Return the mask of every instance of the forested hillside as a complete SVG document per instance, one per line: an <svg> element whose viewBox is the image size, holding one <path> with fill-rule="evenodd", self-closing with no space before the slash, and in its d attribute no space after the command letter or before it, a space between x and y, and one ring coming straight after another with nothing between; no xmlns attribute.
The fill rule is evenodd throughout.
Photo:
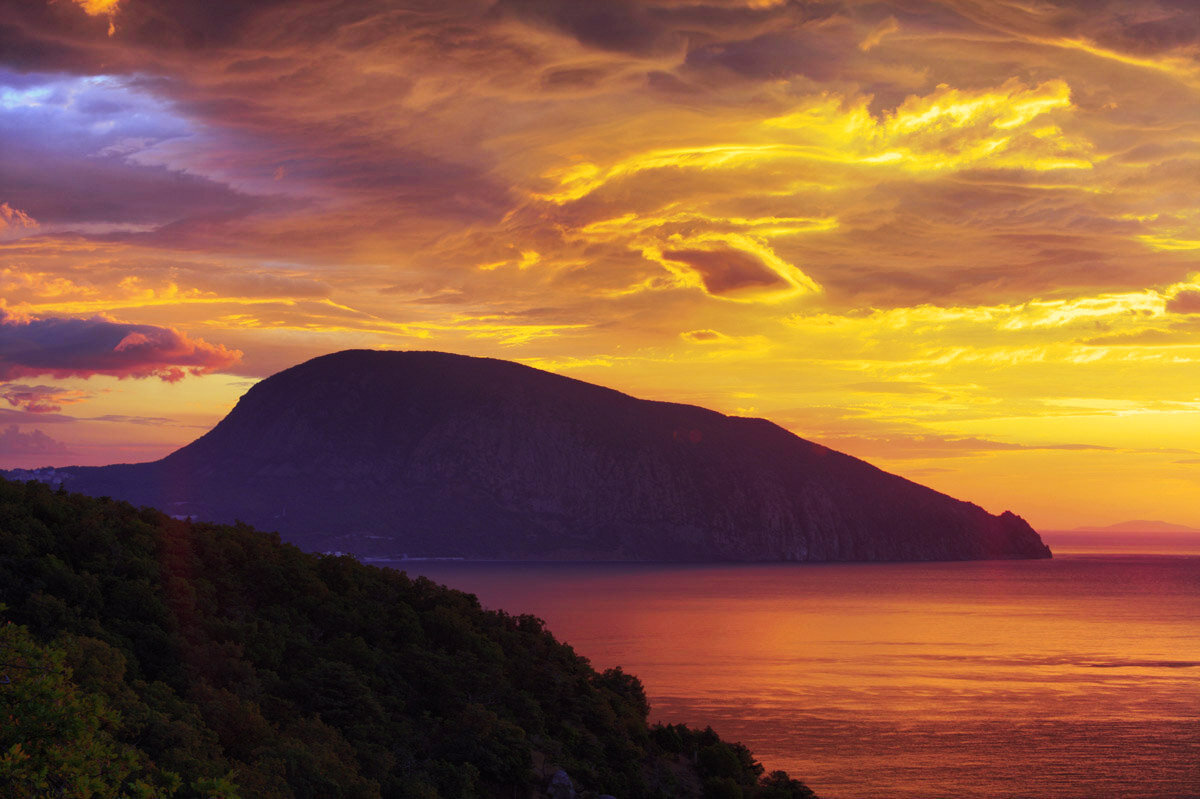
<svg viewBox="0 0 1200 799"><path fill-rule="evenodd" d="M176 521L155 510L53 490L41 484L0 482L0 730L0 795L7 797L74 796L135 797L532 797L544 795L557 771L565 771L581 796L811 798L810 790L778 771L766 778L744 746L722 742L710 731L647 725L648 704L640 682L617 668L599 674L567 645L556 641L537 618L483 610L474 596L346 558L311 555L245 525L223 526Z"/></svg>

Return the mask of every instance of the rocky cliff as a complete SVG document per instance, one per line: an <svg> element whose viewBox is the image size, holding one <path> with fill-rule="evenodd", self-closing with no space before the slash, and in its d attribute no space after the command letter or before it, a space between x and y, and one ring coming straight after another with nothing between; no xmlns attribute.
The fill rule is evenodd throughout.
<svg viewBox="0 0 1200 799"><path fill-rule="evenodd" d="M359 351L322 356L272 376L253 387L212 431L157 463L59 470L71 490L121 498L208 520L240 520L280 532L284 538L312 550L339 550L364 555L520 559L881 561L1049 557L1050 552L1030 525L1008 511L998 516L803 439L764 419L730 417L698 407L644 400L514 363L433 352Z"/></svg>

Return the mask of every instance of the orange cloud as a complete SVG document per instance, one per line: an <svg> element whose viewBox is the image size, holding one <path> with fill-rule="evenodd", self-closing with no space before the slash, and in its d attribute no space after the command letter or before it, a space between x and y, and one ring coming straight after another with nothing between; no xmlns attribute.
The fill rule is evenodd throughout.
<svg viewBox="0 0 1200 799"><path fill-rule="evenodd" d="M12 406L31 413L51 413L61 410L62 405L80 403L93 396L87 392L71 389L41 385L9 384L0 384L0 396Z"/></svg>
<svg viewBox="0 0 1200 799"><path fill-rule="evenodd" d="M71 0L78 5L90 16L97 16L106 15L109 19L108 34L111 38L116 32L115 24L113 18L118 10L120 0Z"/></svg>
<svg viewBox="0 0 1200 799"><path fill-rule="evenodd" d="M889 16L872 30L859 44L859 49L865 52L869 51L876 46L888 35L897 32L900 28L899 24L894 16Z"/></svg>
<svg viewBox="0 0 1200 799"><path fill-rule="evenodd" d="M88 14L92 16L97 16L107 14L111 15L117 11L120 0L72 0L78 5Z"/></svg>
<svg viewBox="0 0 1200 799"><path fill-rule="evenodd" d="M0 203L0 240L15 238L26 233L36 231L39 226L37 221L21 210L11 207L8 202Z"/></svg>

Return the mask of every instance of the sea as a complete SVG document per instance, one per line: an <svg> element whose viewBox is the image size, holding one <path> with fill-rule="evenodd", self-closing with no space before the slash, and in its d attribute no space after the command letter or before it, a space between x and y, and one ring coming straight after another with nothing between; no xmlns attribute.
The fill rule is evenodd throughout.
<svg viewBox="0 0 1200 799"><path fill-rule="evenodd" d="M713 727L723 738L744 742L768 770L785 769L827 799L1068 799L1194 799L1200 796L1200 549L1113 546L1085 538L1046 538L1057 553L1052 560L867 564L742 564L734 565L503 563L408 561L385 564L476 594L485 607L538 616L598 669L619 666L641 678L652 706L652 720Z"/></svg>

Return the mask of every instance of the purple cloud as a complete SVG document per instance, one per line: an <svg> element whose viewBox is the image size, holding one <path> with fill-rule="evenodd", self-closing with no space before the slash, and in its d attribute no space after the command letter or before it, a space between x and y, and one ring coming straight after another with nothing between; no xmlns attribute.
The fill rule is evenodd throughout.
<svg viewBox="0 0 1200 799"><path fill-rule="evenodd" d="M180 380L188 373L200 375L228 368L241 358L242 352L188 337L177 330L155 326L122 323L100 316L85 319L69 318L18 319L0 310L0 380L8 381L22 377L48 375L58 378L104 375L135 378L156 377L168 382Z"/></svg>
<svg viewBox="0 0 1200 799"><path fill-rule="evenodd" d="M17 425L13 424L0 431L0 457L17 457L35 455L57 455L70 454L71 450L63 443L50 437L40 430L34 429L27 432L22 432Z"/></svg>

